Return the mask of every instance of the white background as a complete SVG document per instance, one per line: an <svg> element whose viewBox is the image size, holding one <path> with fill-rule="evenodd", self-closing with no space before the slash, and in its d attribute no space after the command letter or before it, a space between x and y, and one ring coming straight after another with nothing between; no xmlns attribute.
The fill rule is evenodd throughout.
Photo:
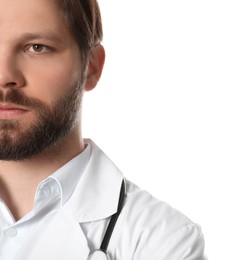
<svg viewBox="0 0 243 260"><path fill-rule="evenodd" d="M103 16L104 32L104 41L107 57L103 75L96 89L85 94L84 102L83 131L85 137L90 137L102 148L124 173L126 177L154 195L174 206L202 226L206 241L206 252L210 260L243 260L243 202L242 166L243 148L243 81L242 77L243 67L243 12L242 1L190 0L99 0Z"/></svg>

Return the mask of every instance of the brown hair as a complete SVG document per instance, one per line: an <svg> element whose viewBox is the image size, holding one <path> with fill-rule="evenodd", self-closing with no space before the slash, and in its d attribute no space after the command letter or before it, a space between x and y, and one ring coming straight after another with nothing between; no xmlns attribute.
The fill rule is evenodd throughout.
<svg viewBox="0 0 243 260"><path fill-rule="evenodd" d="M62 11L65 17L67 24L76 40L79 46L84 63L85 64L87 60L90 50L100 43L103 37L102 23L101 18L100 10L98 5L97 0L56 0Z"/></svg>

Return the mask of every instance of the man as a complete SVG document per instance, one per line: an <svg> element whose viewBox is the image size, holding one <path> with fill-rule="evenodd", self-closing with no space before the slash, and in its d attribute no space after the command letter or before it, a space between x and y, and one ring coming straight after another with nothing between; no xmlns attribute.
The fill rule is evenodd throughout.
<svg viewBox="0 0 243 260"><path fill-rule="evenodd" d="M199 227L173 208L159 201L126 180L124 190L122 174L98 147L90 140L84 140L81 133L81 107L83 92L94 89L101 75L105 56L104 50L100 43L102 38L102 29L99 9L96 0L0 0L0 188L0 259L9 260L36 260L40 259L51 260L57 259L62 260L103 259L105 250L111 259L130 260L196 260L203 259L204 239ZM117 212L119 203L120 216L110 217ZM99 249L103 240L102 250L92 254L94 250ZM111 227L106 233L109 222Z"/></svg>

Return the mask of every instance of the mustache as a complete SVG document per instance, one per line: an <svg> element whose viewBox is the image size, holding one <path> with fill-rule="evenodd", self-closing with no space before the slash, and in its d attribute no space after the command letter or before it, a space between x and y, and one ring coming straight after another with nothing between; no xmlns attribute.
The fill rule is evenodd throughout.
<svg viewBox="0 0 243 260"><path fill-rule="evenodd" d="M0 102L4 102L22 106L29 108L39 108L43 106L43 104L37 99L28 97L18 90L14 89L10 89L6 91L8 92L2 92L4 91L0 90Z"/></svg>

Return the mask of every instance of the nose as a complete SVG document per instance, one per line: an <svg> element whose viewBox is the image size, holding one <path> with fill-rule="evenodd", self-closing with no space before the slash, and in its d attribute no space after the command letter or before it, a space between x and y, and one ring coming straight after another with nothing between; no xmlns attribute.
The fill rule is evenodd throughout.
<svg viewBox="0 0 243 260"><path fill-rule="evenodd" d="M22 87L24 84L24 78L22 73L21 72L20 67L18 64L16 57L13 56L15 55L10 54L2 53L0 55L0 88L2 89L6 89L15 87Z"/></svg>

